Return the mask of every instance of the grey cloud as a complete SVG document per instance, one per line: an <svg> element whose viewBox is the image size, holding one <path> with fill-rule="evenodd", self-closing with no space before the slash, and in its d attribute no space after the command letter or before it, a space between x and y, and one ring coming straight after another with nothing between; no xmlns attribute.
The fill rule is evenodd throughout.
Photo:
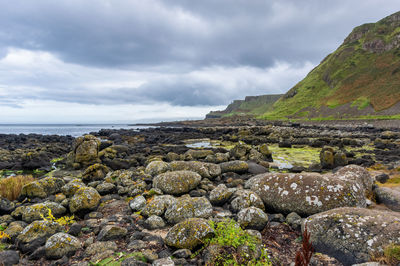
<svg viewBox="0 0 400 266"><path fill-rule="evenodd" d="M1 0L0 21L0 46L8 46L49 51L56 54L65 61L94 66L143 69L158 65L183 64L195 67L215 65L248 65L260 67L270 66L275 60L284 60L292 62L302 62L306 60L317 62L330 52L343 40L353 27L361 23L374 21L397 10L398 0L385 1L384 5L379 1L324 1L314 0L302 1L288 0L284 1L208 0L197 1L189 0L168 0L128 1L118 0L56 1L48 0L26 1L11 1Z"/></svg>

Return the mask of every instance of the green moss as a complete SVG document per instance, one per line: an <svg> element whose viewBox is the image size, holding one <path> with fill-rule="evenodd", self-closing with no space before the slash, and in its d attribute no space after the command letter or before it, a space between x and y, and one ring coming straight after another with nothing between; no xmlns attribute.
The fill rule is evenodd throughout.
<svg viewBox="0 0 400 266"><path fill-rule="evenodd" d="M97 262L90 262L90 265L97 266L120 266L123 261L129 258L135 257L134 258L139 261L146 262L147 262L147 260L145 256L140 252L127 253L123 252L119 252L112 255L114 256L109 257Z"/></svg>

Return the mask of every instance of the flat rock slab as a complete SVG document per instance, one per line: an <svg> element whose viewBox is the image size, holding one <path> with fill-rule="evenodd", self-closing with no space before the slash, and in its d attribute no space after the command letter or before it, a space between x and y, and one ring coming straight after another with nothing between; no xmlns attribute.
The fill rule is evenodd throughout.
<svg viewBox="0 0 400 266"><path fill-rule="evenodd" d="M400 244L400 214L396 212L380 211L361 208L354 208L346 207L334 209L308 217L304 222L302 226L303 232L306 225L311 237L311 241L316 251L333 256L345 265L349 265L366 262L370 260L371 254L382 253L385 247L392 243L395 244Z"/></svg>

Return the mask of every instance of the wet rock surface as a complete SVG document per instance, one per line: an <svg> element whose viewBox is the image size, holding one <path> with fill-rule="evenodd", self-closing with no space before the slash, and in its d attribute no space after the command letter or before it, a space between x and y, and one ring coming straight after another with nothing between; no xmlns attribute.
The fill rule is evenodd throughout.
<svg viewBox="0 0 400 266"><path fill-rule="evenodd" d="M215 228L222 220L233 219L248 233L257 237L268 250L274 265L291 265L301 245L299 241L302 225L306 224L317 252L313 257L313 265L348 265L373 259L367 251L372 250L381 255L390 241L399 246L397 233L399 197L398 174L400 167L399 130L387 124L383 126L363 124L299 124L241 119L232 121L209 122L207 127L194 124L173 128L163 127L138 130L104 130L79 138L32 135L0 135L0 173L7 176L9 170L25 170L14 174L31 174L35 170L35 181L22 186L21 193L14 199L0 198L0 225L8 236L2 240L5 245L0 254L6 263L25 265L82 265L116 263L120 265L202 265L219 255L241 251L258 257L260 249L254 253L245 246L235 248L210 245L202 252L195 252L209 239L215 237ZM205 148L199 148L197 142L206 144Z"/></svg>

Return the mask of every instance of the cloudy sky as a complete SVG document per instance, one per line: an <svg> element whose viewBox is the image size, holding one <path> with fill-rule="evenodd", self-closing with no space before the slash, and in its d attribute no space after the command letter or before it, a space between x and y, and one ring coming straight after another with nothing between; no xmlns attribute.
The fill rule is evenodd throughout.
<svg viewBox="0 0 400 266"><path fill-rule="evenodd" d="M144 121L159 121L201 118L211 110L222 109L234 99L240 99L247 95L255 95L284 93L300 80L328 54L336 49L355 26L369 22L373 22L400 10L399 0L200 0L34 0L0 0L0 123L112 123Z"/></svg>

